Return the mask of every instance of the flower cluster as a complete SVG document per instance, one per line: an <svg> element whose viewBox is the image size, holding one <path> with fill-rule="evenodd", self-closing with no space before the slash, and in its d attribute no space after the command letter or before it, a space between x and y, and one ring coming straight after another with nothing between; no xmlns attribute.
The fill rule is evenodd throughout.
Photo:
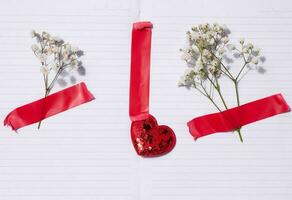
<svg viewBox="0 0 292 200"><path fill-rule="evenodd" d="M192 27L191 30L186 32L187 40L187 46L179 51L183 52L182 53L181 57L186 63L188 67L184 74L179 82L179 86L184 86L188 88L197 86L197 84L209 78L219 78L223 74L229 76L230 71L225 63L224 65L224 58L228 57L230 51L236 56L243 59L245 65L250 68L250 67L255 66L259 63L260 49L255 47L250 43L245 43L245 39L239 39L239 45L237 46L229 42L229 31L227 28L216 23L214 24L210 24L206 23L208 24L204 24Z"/></svg>
<svg viewBox="0 0 292 200"><path fill-rule="evenodd" d="M187 89L194 88L210 100L215 107L222 112L222 105L225 110L229 108L222 94L219 79L224 76L231 80L235 86L237 105L240 105L238 85L240 81L251 69L256 68L261 60L260 49L256 47L251 43L246 42L243 38L239 39L237 45L230 43L229 38L230 31L224 26L217 24L205 24L194 26L190 30L186 32L187 46L180 50L182 54L181 56L182 60L186 62L187 68L185 71L178 84L179 86L189 88ZM242 61L242 66L238 69L236 74L231 73L229 64L232 63L233 59ZM217 94L223 105L218 104L215 99L213 94ZM239 127L237 131L240 137L243 142ZM229 58L231 54L233 57Z"/></svg>
<svg viewBox="0 0 292 200"><path fill-rule="evenodd" d="M51 36L48 32L37 33L34 29L31 33L32 38L36 38L37 44L33 44L31 47L32 50L41 63L41 72L45 75L49 74L52 69L56 71L65 69L67 67L73 68L77 67L79 62L78 58L81 54L80 55L80 50L76 47L72 47L69 43L65 43L61 38L55 36Z"/></svg>
<svg viewBox="0 0 292 200"><path fill-rule="evenodd" d="M45 97L50 93L55 83L62 72L67 69L73 69L81 65L81 61L79 59L84 53L76 47L71 46L69 43L65 43L63 39L55 36L51 36L49 33L45 32L39 33L33 30L31 33L31 37L36 39L37 43L32 45L31 48L33 52L40 62L41 64L41 70L40 70L43 75L45 88ZM40 120L38 127L40 129L41 122Z"/></svg>

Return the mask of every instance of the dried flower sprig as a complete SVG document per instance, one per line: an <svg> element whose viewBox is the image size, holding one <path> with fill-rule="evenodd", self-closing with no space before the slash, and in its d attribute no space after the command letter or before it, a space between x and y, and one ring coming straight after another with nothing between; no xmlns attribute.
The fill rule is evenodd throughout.
<svg viewBox="0 0 292 200"><path fill-rule="evenodd" d="M229 36L230 31L225 27L216 23L211 25L207 23L191 27L193 28L186 33L187 39L187 46L180 50L182 53L182 58L186 63L188 67L184 74L181 78L178 85L189 89L194 88L211 101L218 111L222 111L222 107L227 110L228 107L221 90L219 79L224 76L231 80L235 88L236 100L238 106L240 105L239 90L238 91L239 83L246 74L252 69L257 69L260 61L261 63L260 49L255 47L252 43L246 43L244 39L239 39L238 46L229 42ZM240 60L242 64L235 74L231 72L228 61L230 53L233 54L233 58ZM243 141L240 127L235 131L237 131L241 142ZM223 105L218 104L215 99L215 94L217 94Z"/></svg>
<svg viewBox="0 0 292 200"><path fill-rule="evenodd" d="M80 62L79 57L83 55L83 52L76 47L71 46L69 43L65 43L63 39L55 36L51 36L48 32L37 33L34 29L31 33L31 37L36 39L37 43L32 45L31 48L33 52L40 62L41 64L41 68L40 70L43 76L45 91L44 97L47 97L50 93L56 82L64 70L70 69L74 69L81 65L81 60ZM38 130L41 125L41 120L38 125Z"/></svg>

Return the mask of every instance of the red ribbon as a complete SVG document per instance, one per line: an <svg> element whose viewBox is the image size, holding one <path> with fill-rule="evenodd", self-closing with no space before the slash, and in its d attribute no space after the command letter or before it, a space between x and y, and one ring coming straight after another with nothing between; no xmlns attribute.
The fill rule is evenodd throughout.
<svg viewBox="0 0 292 200"><path fill-rule="evenodd" d="M129 114L132 122L131 127L131 137L133 145L138 155L149 157L160 156L169 152L174 148L176 141L175 135L172 129L165 125L159 125L154 117L149 114L150 67L151 44L152 24L151 22L138 22L133 24L132 38L131 59L130 89L129 100Z"/></svg>
<svg viewBox="0 0 292 200"><path fill-rule="evenodd" d="M151 30L153 26L151 22L139 22L133 24L132 37L131 60L130 90L129 109L130 120L134 121L146 119L149 117L149 96L150 74L150 66L151 44L151 40L152 30Z"/></svg>
<svg viewBox="0 0 292 200"><path fill-rule="evenodd" d="M277 94L269 97L264 98L224 111L216 113L206 115L195 118L187 123L189 130L191 134L195 139L211 134L218 132L223 132L232 131L237 129L245 125L267 118L272 116L290 111L290 108L281 94Z"/></svg>
<svg viewBox="0 0 292 200"><path fill-rule="evenodd" d="M78 84L65 89L33 102L22 106L15 109L7 115L4 121L4 125L9 125L14 131L20 128L40 121L44 119L54 115L90 101L94 99L94 97L88 90L84 82Z"/></svg>

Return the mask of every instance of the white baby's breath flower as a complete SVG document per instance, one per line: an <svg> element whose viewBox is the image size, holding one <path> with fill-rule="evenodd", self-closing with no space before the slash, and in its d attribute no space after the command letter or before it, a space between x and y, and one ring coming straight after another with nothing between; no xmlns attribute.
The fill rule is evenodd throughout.
<svg viewBox="0 0 292 200"><path fill-rule="evenodd" d="M245 40L244 38L239 38L238 40L241 45L243 45Z"/></svg>
<svg viewBox="0 0 292 200"><path fill-rule="evenodd" d="M195 32L191 32L190 36L192 40L197 40L199 37L199 33Z"/></svg>
<svg viewBox="0 0 292 200"><path fill-rule="evenodd" d="M212 46L215 42L214 38L211 38L209 41L209 42Z"/></svg>
<svg viewBox="0 0 292 200"><path fill-rule="evenodd" d="M177 84L179 87L185 86L185 76L181 76Z"/></svg>
<svg viewBox="0 0 292 200"><path fill-rule="evenodd" d="M70 68L75 68L78 64L78 62L75 58L73 61L72 59L70 66L72 67Z"/></svg>
<svg viewBox="0 0 292 200"><path fill-rule="evenodd" d="M35 30L32 30L31 33L31 37L33 38L37 36L37 34Z"/></svg>
<svg viewBox="0 0 292 200"><path fill-rule="evenodd" d="M45 39L50 39L50 34L44 31L42 33L42 37Z"/></svg>
<svg viewBox="0 0 292 200"><path fill-rule="evenodd" d="M76 54L70 54L70 58L72 62L72 60L77 60L77 58L78 58Z"/></svg>
<svg viewBox="0 0 292 200"><path fill-rule="evenodd" d="M182 52L181 59L185 61L189 61L191 58L191 54L186 50L182 50Z"/></svg>
<svg viewBox="0 0 292 200"><path fill-rule="evenodd" d="M259 59L257 57L253 57L251 61L253 64L257 65L259 63Z"/></svg>
<svg viewBox="0 0 292 200"><path fill-rule="evenodd" d="M248 53L249 52L249 48L245 47L243 47L242 52L244 53Z"/></svg>
<svg viewBox="0 0 292 200"><path fill-rule="evenodd" d="M57 72L58 71L60 67L58 63L54 63L52 66L52 69L56 71Z"/></svg>
<svg viewBox="0 0 292 200"><path fill-rule="evenodd" d="M195 73L193 68L187 68L184 72L183 76L181 76L179 81L178 84L179 87L185 86L185 87L189 88L196 83L194 82L195 74Z"/></svg>
<svg viewBox="0 0 292 200"><path fill-rule="evenodd" d="M228 50L233 51L231 50L235 50L235 46L232 44L227 44L227 46L226 46Z"/></svg>
<svg viewBox="0 0 292 200"><path fill-rule="evenodd" d="M224 37L221 39L224 44L225 42L225 44L229 42L229 41L228 37Z"/></svg>
<svg viewBox="0 0 292 200"><path fill-rule="evenodd" d="M218 49L218 53L220 54L224 54L226 51L227 50L223 47L222 47Z"/></svg>
<svg viewBox="0 0 292 200"><path fill-rule="evenodd" d="M64 45L64 49L66 50L70 50L71 49L71 45L67 43L65 44Z"/></svg>
<svg viewBox="0 0 292 200"><path fill-rule="evenodd" d="M252 43L248 43L246 46L246 48L251 49L253 48L253 44Z"/></svg>

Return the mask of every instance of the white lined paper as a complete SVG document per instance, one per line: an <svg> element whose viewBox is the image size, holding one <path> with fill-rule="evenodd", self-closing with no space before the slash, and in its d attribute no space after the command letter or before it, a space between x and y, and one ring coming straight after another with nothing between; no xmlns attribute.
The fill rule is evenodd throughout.
<svg viewBox="0 0 292 200"><path fill-rule="evenodd" d="M141 17L151 20L154 24L153 34L152 85L152 108L158 115L175 128L179 143L170 158L154 161L151 176L155 177L150 182L151 187L149 199L167 200L174 199L198 199L202 200L225 199L291 199L291 159L290 152L291 138L290 134L291 124L291 114L285 114L246 126L242 130L245 143L240 145L236 134L217 134L199 139L196 143L192 140L184 123L196 116L216 111L204 97L194 91L188 91L182 88L175 88L175 84L185 69L185 65L180 59L179 48L183 48L185 32L193 25L205 22L226 24L231 30L231 40L235 41L239 37L244 37L262 49L263 54L266 58L264 66L268 73L260 74L251 71L241 83L240 88L241 103L244 103L276 93L282 92L289 104L292 100L291 89L291 43L291 4L287 1L272 1L268 3L264 1L245 1L238 4L233 1L226 0L218 2L212 1L155 1L150 0L141 2L142 11ZM224 93L227 97L229 106L234 106L236 101L232 86L225 81ZM169 97L165 102L161 101L164 96ZM176 108L175 112L172 108Z"/></svg>
<svg viewBox="0 0 292 200"><path fill-rule="evenodd" d="M258 200L275 199L288 200L292 198L291 187L292 176L291 165L291 114L285 114L246 126L242 131L246 143L240 145L237 135L230 133L213 135L194 142L187 129L186 122L194 117L215 111L209 103L195 91L188 91L182 88L177 88L176 84L185 67L178 50L184 43L184 33L192 24L208 22L218 22L228 25L232 32L231 38L244 37L253 42L263 50L263 54L267 59L264 65L268 72L263 75L252 71L242 83L240 90L242 103L250 101L276 93L282 92L290 105L292 101L291 78L292 8L289 1L276 2L252 1L248 0L240 6L229 0L219 2L209 1L172 0L164 1L143 0L61 1L39 2L35 0L21 1L12 0L0 3L0 45L0 73L0 97L1 120L14 108L42 97L43 85L38 62L30 50L33 41L29 35L30 29L45 30L61 37L84 50L85 54L83 60L86 71L86 77L76 76L79 82L84 80L95 96L97 100L45 120L39 132L34 124L19 130L19 134L14 133L6 127L0 127L0 200L94 200L98 199L133 200L195 199L206 200L221 199ZM166 124L173 128L177 136L177 145L171 153L163 157L152 159L144 159L136 156L130 140L128 110L128 94L131 29L131 22L139 20L152 20L154 25L153 34L151 76L151 111L161 124ZM233 89L227 85L225 95L234 100Z"/></svg>

